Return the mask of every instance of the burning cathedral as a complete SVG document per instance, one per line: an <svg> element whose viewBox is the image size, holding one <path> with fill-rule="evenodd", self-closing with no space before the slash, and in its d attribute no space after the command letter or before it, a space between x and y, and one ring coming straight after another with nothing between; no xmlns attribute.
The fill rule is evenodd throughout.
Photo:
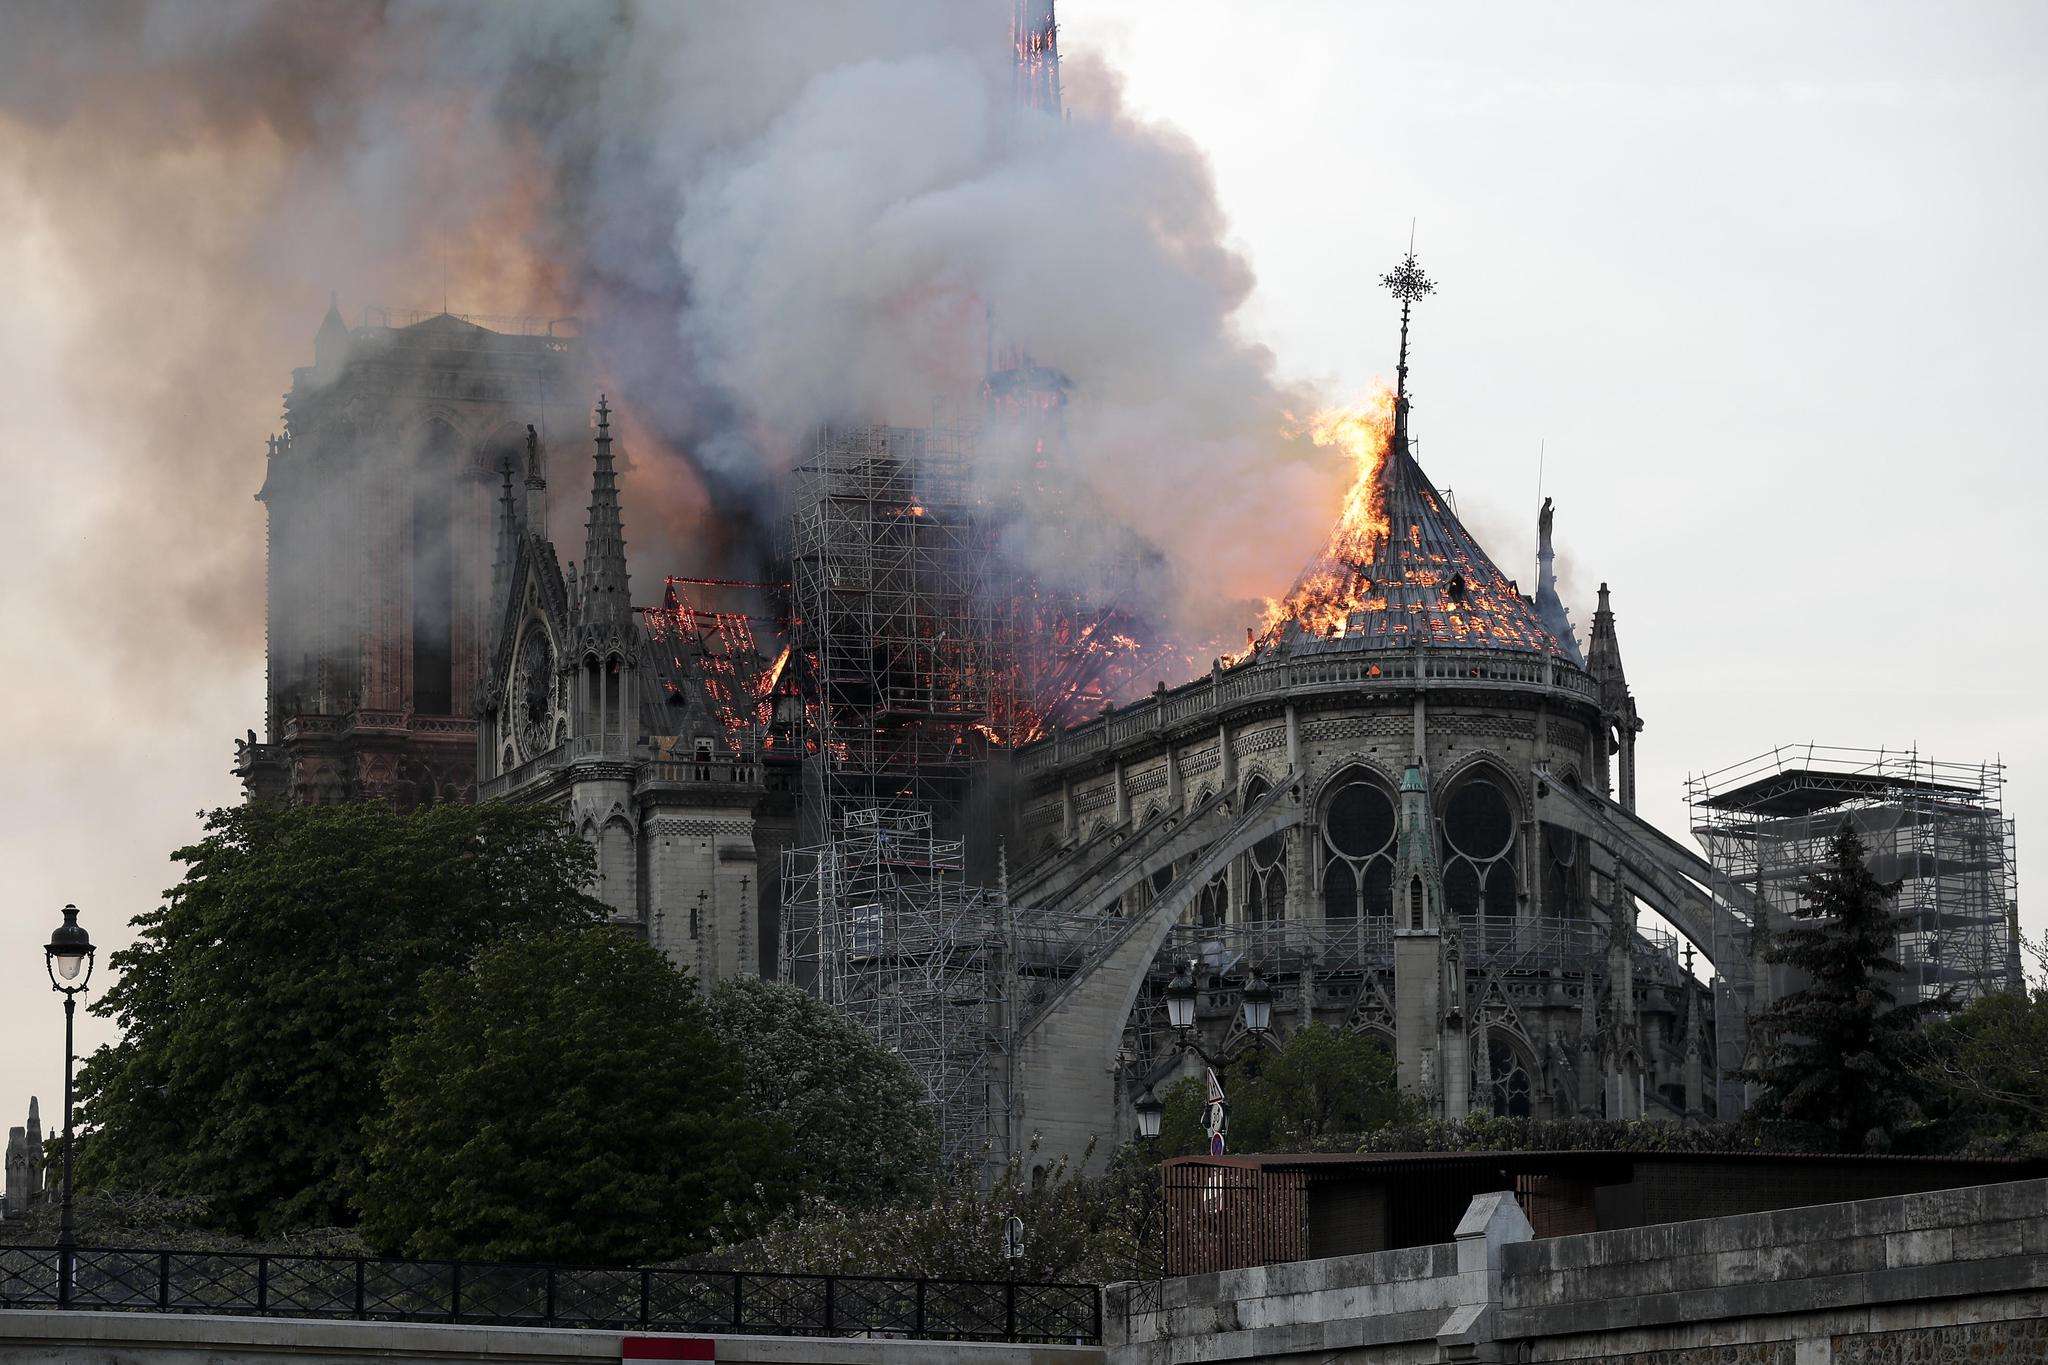
<svg viewBox="0 0 2048 1365"><path fill-rule="evenodd" d="M352 328L331 308L294 383L260 496L270 520L266 729L239 744L236 767L251 797L305 802L499 800L547 803L592 843L613 920L707 984L737 973L789 980L843 1009L906 1059L938 1107L949 1154L1106 1154L1132 1130L1134 1107L1206 1053L1223 1057L1315 1022L1362 1033L1386 1046L1403 1086L1435 1114L1700 1118L1740 1109L1752 901L1709 864L1635 815L1637 714L1604 584L1583 650L1556 590L1547 502L1533 595L1499 569L1416 461L1409 434L1409 334L1413 304L1432 289L1412 254L1385 280L1402 305L1395 391L1355 432L1360 478L1329 542L1240 653L1132 701L1130 683L1159 661L1141 604L1038 577L1014 543L1020 526L1075 528L1088 498L1060 455L1068 381L1054 368L993 346L978 422L922 427L820 427L805 441L789 491L787 572L762 582L632 576L611 411L569 326L374 315ZM1020 103L1058 111L1058 63L1050 3L1019 0L1014 31ZM979 477L977 442L1032 450L1026 478ZM1271 1031L1247 1034L1236 1004L1251 982L1273 993ZM1165 1004L1175 982L1197 1002L1191 1031L1170 1027ZM1132 538L1107 553L1140 564L1149 551Z"/></svg>

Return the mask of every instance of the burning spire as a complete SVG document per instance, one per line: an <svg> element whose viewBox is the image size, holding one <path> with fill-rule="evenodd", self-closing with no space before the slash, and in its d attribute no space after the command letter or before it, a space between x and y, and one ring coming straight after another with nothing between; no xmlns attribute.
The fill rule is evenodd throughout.
<svg viewBox="0 0 2048 1365"><path fill-rule="evenodd" d="M1571 657L1514 583L1493 564L1416 462L1408 438L1408 354L1412 303L1436 289L1420 267L1411 245L1405 259L1381 281L1402 304L1397 384L1391 395L1383 389L1361 404L1317 412L1305 426L1315 444L1343 449L1357 469L1336 526L1284 599L1268 601L1262 631L1255 633L1254 647L1273 644L1292 634L1341 641L1349 649L1404 648L1420 645L1513 650Z"/></svg>

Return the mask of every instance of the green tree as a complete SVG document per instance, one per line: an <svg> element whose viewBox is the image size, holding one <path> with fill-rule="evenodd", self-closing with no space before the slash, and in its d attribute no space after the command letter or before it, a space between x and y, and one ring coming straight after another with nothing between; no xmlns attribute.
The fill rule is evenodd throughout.
<svg viewBox="0 0 2048 1365"><path fill-rule="evenodd" d="M1953 1144L1975 1150L2048 1157L2048 942L2022 941L2036 965L2032 978L2019 989L1981 997L1960 1012L1930 1029L1920 1071L1936 1095L1936 1105Z"/></svg>
<svg viewBox="0 0 2048 1365"><path fill-rule="evenodd" d="M82 1186L196 1197L222 1225L244 1232L267 1233L345 1221L362 1173L363 1123L382 1107L379 1079L394 1036L408 1030L419 1012L419 980L431 966L461 963L499 936L586 921L602 908L582 891L592 875L592 853L550 812L534 808L443 806L404 816L378 805L286 808L255 804L209 813L203 840L172 855L187 871L159 908L137 917L138 940L109 959L119 979L92 1008L121 1025L122 1041L96 1052L80 1073L81 1120L91 1129L79 1155Z"/></svg>
<svg viewBox="0 0 2048 1365"><path fill-rule="evenodd" d="M795 1182L804 1194L851 1207L891 1204L927 1192L938 1169L938 1147L934 1117L917 1077L902 1059L877 1043L852 1020L798 989L739 976L720 983L709 995L710 1022L724 1046L740 1063L744 1093L753 1112L776 1119L788 1131Z"/></svg>
<svg viewBox="0 0 2048 1365"><path fill-rule="evenodd" d="M1273 1050L1252 1050L1235 1059L1220 1076L1229 1105L1228 1147L1233 1152L1283 1151L1325 1145L1341 1137L1359 1135L1408 1118L1412 1107L1400 1094L1392 1060L1368 1034L1317 1024L1297 1030ZM1161 1156L1205 1153L1209 1146L1203 1126L1206 1086L1199 1078L1183 1077L1158 1096L1165 1108L1157 1147Z"/></svg>
<svg viewBox="0 0 2048 1365"><path fill-rule="evenodd" d="M1770 1004L1749 1022L1759 1061L1744 1077L1762 1086L1750 1117L1832 1151L1888 1151L1928 1130L1924 1084L1916 1072L1922 1027L1944 1007L1940 1001L1899 1001L1893 987L1902 970L1894 955L1901 923L1891 904L1899 883L1881 884L1865 866L1865 848L1846 823L1830 843L1828 865L1808 879L1795 922L1773 934L1762 952L1765 959L1802 972L1808 983Z"/></svg>
<svg viewBox="0 0 2048 1365"><path fill-rule="evenodd" d="M673 1257L704 1247L726 1221L748 1221L789 1200L786 1129L750 1114L736 1064L719 1043L695 986L656 950L605 925L506 940L482 953L466 971L442 970L428 977L420 1026L395 1045L385 1077L388 1112L371 1134L362 1204L364 1239L384 1252L415 1256L610 1263Z"/></svg>

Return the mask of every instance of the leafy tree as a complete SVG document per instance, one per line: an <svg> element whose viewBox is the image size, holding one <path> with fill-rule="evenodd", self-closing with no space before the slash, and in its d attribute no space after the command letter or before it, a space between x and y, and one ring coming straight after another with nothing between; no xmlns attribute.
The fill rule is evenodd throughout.
<svg viewBox="0 0 2048 1365"><path fill-rule="evenodd" d="M1955 1143L1973 1150L2048 1157L2048 942L2022 940L2036 967L2032 977L2021 989L1982 997L1929 1031L1920 1073L1936 1093L1938 1110Z"/></svg>
<svg viewBox="0 0 2048 1365"><path fill-rule="evenodd" d="M753 1111L779 1121L788 1132L795 1182L804 1194L851 1207L888 1204L926 1193L937 1169L938 1153L935 1119L917 1077L902 1059L878 1044L852 1020L798 989L738 976L720 983L710 994L710 1021L722 1044L740 1063L744 1094Z"/></svg>
<svg viewBox="0 0 2048 1365"><path fill-rule="evenodd" d="M377 805L290 808L255 804L210 812L203 840L172 855L187 871L159 908L137 917L138 939L109 960L120 978L92 1008L120 1024L123 1039L95 1054L80 1073L81 1119L91 1130L78 1155L81 1186L195 1197L221 1225L261 1234L344 1221L362 1172L362 1123L382 1107L379 1079L394 1036L407 1031L418 1014L420 977L434 965L459 964L504 933L552 928L589 919L602 908L581 890L592 877L592 854L551 812L534 808L441 806L406 816Z"/></svg>
<svg viewBox="0 0 2048 1365"><path fill-rule="evenodd" d="M1393 1062L1371 1036L1318 1024L1297 1030L1271 1052L1251 1051L1232 1062L1220 1078L1229 1102L1229 1149L1240 1152L1300 1150L1343 1136L1361 1134L1407 1118L1413 1107L1400 1094ZM1207 1086L1198 1078L1182 1077L1159 1096L1165 1108L1157 1150L1161 1156L1205 1153L1209 1148L1203 1124Z"/></svg>
<svg viewBox="0 0 2048 1365"><path fill-rule="evenodd" d="M737 1067L714 1034L695 986L657 951L606 926L586 926L501 942L483 953L467 971L439 970L426 980L424 1014L416 1031L396 1043L384 1081L390 1110L371 1135L362 1204L364 1237L383 1251L414 1256L613 1263L677 1256L707 1244L720 1222L789 1200L786 1129L750 1115Z"/></svg>
<svg viewBox="0 0 2048 1365"><path fill-rule="evenodd" d="M1890 906L1900 884L1879 882L1865 866L1865 847L1846 823L1831 842L1828 865L1808 879L1796 922L1774 933L1762 952L1766 960L1796 968L1809 983L1770 1004L1749 1022L1760 1060L1745 1076L1763 1087L1750 1112L1758 1123L1777 1125L1831 1151L1887 1151L1927 1130L1926 1089L1916 1072L1920 1030L1946 1004L1941 1001L1899 1001L1893 986L1903 969L1893 956L1902 921Z"/></svg>

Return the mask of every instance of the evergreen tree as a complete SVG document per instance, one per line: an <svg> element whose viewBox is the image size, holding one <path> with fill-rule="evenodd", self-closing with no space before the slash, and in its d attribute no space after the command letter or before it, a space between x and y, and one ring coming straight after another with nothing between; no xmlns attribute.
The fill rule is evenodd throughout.
<svg viewBox="0 0 2048 1365"><path fill-rule="evenodd" d="M1894 988L1903 970L1894 956L1902 919L1890 908L1900 883L1880 883L1866 866L1864 846L1846 822L1831 842L1828 865L1808 879L1794 923L1772 934L1762 954L1766 961L1791 967L1805 976L1807 984L1775 1001L1749 1021L1758 1061L1743 1077L1763 1087L1750 1112L1752 1119L1827 1150L1880 1152L1894 1149L1928 1127L1923 1083L1917 1073L1920 1029L1946 1001L1899 1000Z"/></svg>

